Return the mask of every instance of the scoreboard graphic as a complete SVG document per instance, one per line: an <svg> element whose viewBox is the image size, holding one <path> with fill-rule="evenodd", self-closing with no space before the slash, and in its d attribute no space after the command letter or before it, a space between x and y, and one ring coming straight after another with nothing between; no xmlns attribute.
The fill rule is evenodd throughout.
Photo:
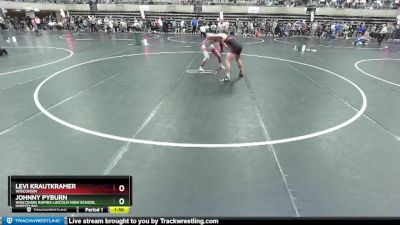
<svg viewBox="0 0 400 225"><path fill-rule="evenodd" d="M79 213L129 213L130 206L132 206L132 180L131 176L8 176L8 203L13 213L52 213L72 212Z"/></svg>

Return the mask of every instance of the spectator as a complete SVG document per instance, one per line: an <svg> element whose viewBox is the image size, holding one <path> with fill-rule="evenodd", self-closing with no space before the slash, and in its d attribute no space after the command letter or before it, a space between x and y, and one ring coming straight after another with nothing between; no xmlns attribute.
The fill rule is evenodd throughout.
<svg viewBox="0 0 400 225"><path fill-rule="evenodd" d="M98 30L99 29L103 29L103 21L100 17L97 21Z"/></svg>
<svg viewBox="0 0 400 225"><path fill-rule="evenodd" d="M184 20L182 19L180 23L180 27L181 33L186 33L186 24Z"/></svg>
<svg viewBox="0 0 400 225"><path fill-rule="evenodd" d="M163 30L165 34L168 34L169 28L169 20L166 18L164 21L164 30Z"/></svg>
<svg viewBox="0 0 400 225"><path fill-rule="evenodd" d="M383 24L382 27L381 31L379 33L378 39L378 43L381 44L381 43L385 38L388 31L386 24Z"/></svg>
<svg viewBox="0 0 400 225"><path fill-rule="evenodd" d="M214 21L211 26L211 29L212 33L217 33L217 26Z"/></svg>
<svg viewBox="0 0 400 225"><path fill-rule="evenodd" d="M206 27L203 25L201 25L199 29L200 31L201 37L205 39L207 35L206 34Z"/></svg>
<svg viewBox="0 0 400 225"><path fill-rule="evenodd" d="M343 26L343 31L344 39L347 39L348 38L349 30L349 25L346 23L344 23Z"/></svg>
<svg viewBox="0 0 400 225"><path fill-rule="evenodd" d="M178 29L177 28L177 24L175 20L172 20L172 25L173 31L176 35Z"/></svg>
<svg viewBox="0 0 400 225"><path fill-rule="evenodd" d="M278 25L278 22L275 20L274 19L272 26L272 32L273 36L276 36L277 32L276 34L276 29Z"/></svg>
<svg viewBox="0 0 400 225"><path fill-rule="evenodd" d="M162 17L160 17L157 22L158 22L159 32L161 33L163 30L164 23L163 22L161 18Z"/></svg>
<svg viewBox="0 0 400 225"><path fill-rule="evenodd" d="M315 21L314 21L311 26L311 29L310 36L313 37L315 36L315 33L318 27L318 23Z"/></svg>
<svg viewBox="0 0 400 225"><path fill-rule="evenodd" d="M394 36L392 36L394 32L395 29L393 25L392 24L388 24L387 27L387 32L386 39L392 38Z"/></svg>
<svg viewBox="0 0 400 225"><path fill-rule="evenodd" d="M195 34L197 32L198 20L195 18L194 17L191 21L192 30L192 34Z"/></svg>
<svg viewBox="0 0 400 225"><path fill-rule="evenodd" d="M36 23L36 19L34 17L33 19L32 17L31 22L33 29L33 30L37 36L38 35L40 34L38 26Z"/></svg>

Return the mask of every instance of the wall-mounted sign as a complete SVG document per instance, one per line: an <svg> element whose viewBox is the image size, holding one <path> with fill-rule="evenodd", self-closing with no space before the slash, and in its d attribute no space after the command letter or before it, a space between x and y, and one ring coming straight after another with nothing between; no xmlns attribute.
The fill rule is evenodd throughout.
<svg viewBox="0 0 400 225"><path fill-rule="evenodd" d="M259 13L259 7L253 6L249 6L248 9L248 13Z"/></svg>
<svg viewBox="0 0 400 225"><path fill-rule="evenodd" d="M149 6L147 5L140 5L139 7L140 11L150 11Z"/></svg>

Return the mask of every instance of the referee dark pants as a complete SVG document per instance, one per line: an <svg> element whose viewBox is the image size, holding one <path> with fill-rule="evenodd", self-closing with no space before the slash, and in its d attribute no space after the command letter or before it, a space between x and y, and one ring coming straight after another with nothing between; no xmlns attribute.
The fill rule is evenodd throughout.
<svg viewBox="0 0 400 225"><path fill-rule="evenodd" d="M381 44L381 43L385 37L385 34L378 34L378 35L377 39L379 44Z"/></svg>

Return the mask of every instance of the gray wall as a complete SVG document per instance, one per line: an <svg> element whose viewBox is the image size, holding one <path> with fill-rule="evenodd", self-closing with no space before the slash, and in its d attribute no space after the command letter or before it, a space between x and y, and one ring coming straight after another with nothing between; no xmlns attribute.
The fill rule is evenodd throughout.
<svg viewBox="0 0 400 225"><path fill-rule="evenodd" d="M394 18L399 14L399 10L381 10L359 9L346 9L324 8L318 8L316 14L316 15L337 16L371 17ZM48 4L34 3L20 2L0 1L0 8L13 9L37 8L40 10L45 10L58 11L63 8L66 11L90 11L88 4ZM305 15L305 8L299 7L294 8L292 7L259 7L260 14L270 14ZM226 14L235 13L248 13L248 6L228 6L203 6L203 13L217 13L221 11ZM149 5L149 12L172 12L193 13L193 6L181 5ZM139 11L139 5L127 4L98 4L98 11L114 11L137 12Z"/></svg>

